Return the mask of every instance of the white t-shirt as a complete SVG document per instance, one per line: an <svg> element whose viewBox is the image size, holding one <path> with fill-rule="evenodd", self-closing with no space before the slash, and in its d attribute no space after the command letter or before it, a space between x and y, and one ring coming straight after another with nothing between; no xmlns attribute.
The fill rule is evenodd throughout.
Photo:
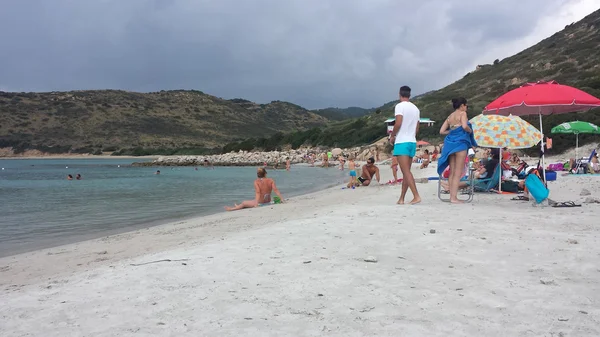
<svg viewBox="0 0 600 337"><path fill-rule="evenodd" d="M413 103L406 101L398 103L395 107L395 116L402 115L403 117L401 126L396 136L395 143L416 142L416 129L418 124L420 120L420 111Z"/></svg>

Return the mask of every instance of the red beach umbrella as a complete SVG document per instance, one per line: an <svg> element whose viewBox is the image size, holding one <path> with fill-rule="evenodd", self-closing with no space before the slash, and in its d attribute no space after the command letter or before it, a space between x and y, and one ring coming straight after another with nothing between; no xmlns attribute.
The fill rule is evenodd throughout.
<svg viewBox="0 0 600 337"><path fill-rule="evenodd" d="M536 83L528 83L521 86L504 94L486 106L483 111L484 114L517 115L517 116L530 115L539 115L540 124L542 156L542 170L545 170L543 152L544 146L542 122L542 116L546 115L582 111L600 107L600 99L574 87L559 84L555 81L550 81L546 82L540 81ZM543 175L545 182L545 171Z"/></svg>
<svg viewBox="0 0 600 337"><path fill-rule="evenodd" d="M520 87L510 91L501 96L486 106L484 110L484 114L495 114L508 115L510 114L519 116L528 115L546 115L582 111L600 107L600 99L597 98L579 89L565 85L561 85L554 81L547 82L527 83Z"/></svg>

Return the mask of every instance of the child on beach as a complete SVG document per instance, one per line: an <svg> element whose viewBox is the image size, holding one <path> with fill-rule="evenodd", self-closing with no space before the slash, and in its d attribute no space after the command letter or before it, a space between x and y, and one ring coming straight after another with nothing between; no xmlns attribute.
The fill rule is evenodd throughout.
<svg viewBox="0 0 600 337"><path fill-rule="evenodd" d="M349 182L347 186L349 188L356 186L357 184L356 163L355 165L354 158L352 157L350 157L348 162L348 166L350 178Z"/></svg>

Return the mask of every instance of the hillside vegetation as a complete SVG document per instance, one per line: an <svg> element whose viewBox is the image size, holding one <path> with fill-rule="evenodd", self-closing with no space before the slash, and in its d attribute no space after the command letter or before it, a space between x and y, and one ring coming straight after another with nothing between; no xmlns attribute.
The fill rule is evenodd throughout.
<svg viewBox="0 0 600 337"><path fill-rule="evenodd" d="M358 107L336 108L331 107L323 109L312 110L317 114L334 121L339 121L348 119L361 117L366 115L375 110L373 109L366 109Z"/></svg>
<svg viewBox="0 0 600 337"><path fill-rule="evenodd" d="M430 92L414 98L413 102L420 108L422 117L428 117L440 124L452 111L450 100L455 97L465 97L469 101L470 117L479 114L487 104L504 93L528 82L553 79L560 83L576 87L600 98L600 18L600 9L577 23L566 26L564 30L515 55L502 60L496 60L489 64L479 66L459 80L442 89ZM393 108L397 102L392 101L376 109L368 115L355 119L330 124L322 128L282 135L278 134L269 139L247 140L243 142L228 144L225 150L245 149L267 147L277 147L288 143L294 147L304 144L347 147L373 142L385 135L386 129L383 121L393 116ZM554 126L565 121L582 120L600 125L600 115L598 109L583 113L555 115L544 117L544 130L549 130ZM554 140L555 150L561 151L574 145L574 137L568 135L550 135ZM441 141L438 130L440 125L422 128L419 137L434 142ZM597 140L597 136L580 135L580 141L584 143L593 140ZM538 127L537 116L523 117Z"/></svg>
<svg viewBox="0 0 600 337"><path fill-rule="evenodd" d="M289 132L325 125L329 120L299 106L287 102L275 101L268 104L258 104L242 99L226 100L196 91L165 91L149 93L141 93L111 90L36 93L12 93L0 92L0 147L12 147L18 152L28 149L36 149L53 153L116 151L120 153L139 154L185 152L210 152L214 148L220 150L222 145L233 140L252 137L269 136L278 132Z"/></svg>

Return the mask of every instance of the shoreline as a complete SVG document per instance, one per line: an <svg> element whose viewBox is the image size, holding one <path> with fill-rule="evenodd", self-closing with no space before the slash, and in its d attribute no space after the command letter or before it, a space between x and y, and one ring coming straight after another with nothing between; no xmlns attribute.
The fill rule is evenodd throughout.
<svg viewBox="0 0 600 337"><path fill-rule="evenodd" d="M228 212L223 209L224 206L231 205L239 200L226 201L221 207L209 210L199 213L176 218L159 219L130 225L116 229L107 229L103 231L85 234L79 234L61 241L53 241L47 240L33 247L23 249L13 253L4 254L0 251L0 265L2 259L43 250L48 250L79 243L101 239L107 237L135 232L141 230L177 223L189 221L199 221L203 218ZM296 198L318 193L330 189L334 189L341 184L336 182L323 185L321 187L293 193L283 194L286 196L290 195L287 199L293 200ZM299 166L308 167L308 164L301 163L292 165L292 167ZM275 171L286 171L280 168ZM338 167L330 167L334 170ZM322 168L316 166L314 168Z"/></svg>
<svg viewBox="0 0 600 337"><path fill-rule="evenodd" d="M36 159L34 160L47 159L66 159L64 160L73 159L156 159L161 156L156 155L146 156L123 156L101 155L73 155L61 154L59 155L37 156L4 156L0 157L0 160L6 159L7 160L15 160L13 159L23 160Z"/></svg>
<svg viewBox="0 0 600 337"><path fill-rule="evenodd" d="M49 247L45 247L15 254L3 256L0 256L0 272L2 269L3 265L15 260L35 258L42 256L47 256L60 255L67 251L78 251L79 246L103 246L105 243L115 241L119 242L125 238L132 238L136 235L140 235L144 232L154 231L159 232L172 229L174 227L190 223L211 224L218 222L222 222L239 219L239 215L250 211L255 212L264 211L299 201L312 199L328 192L337 191L339 186L337 184L319 190L291 196L285 204L279 205L270 204L272 205L230 212L221 209L217 211L200 215L191 216L179 219L157 220L154 222L137 225L132 228L123 229L123 231L117 230L110 234L102 234L84 239ZM8 284L12 283L16 280L10 280L0 279L0 289ZM126 254L122 256L119 256L119 260L133 258L139 254ZM146 252L152 248L158 248L153 245L142 249ZM159 245L163 248L168 248L170 245ZM58 268L65 269L75 268L73 265L68 268ZM20 278L18 282L24 282ZM102 249L98 248L102 254ZM236 232L235 229L230 232Z"/></svg>
<svg viewBox="0 0 600 337"><path fill-rule="evenodd" d="M416 185L424 201L418 205L395 205L401 186L380 185L341 190L337 186L293 198L285 204L210 215L0 259L0 314L7 322L0 327L2 336L40 335L55 336L90 334L96 336L129 335L136 331L146 335L178 334L182 336L213 335L242 336L271 332L281 336L369 335L384 336L393 331L408 335L452 335L458 333L489 336L563 334L581 336L600 335L600 284L596 261L600 251L600 228L595 226L599 204L585 204L579 208L532 207L531 203L511 201L508 194L477 194L472 204L452 205L437 200L437 184L430 182ZM551 198L560 201L572 200L580 204L585 197L579 195L584 187L598 196L600 181L579 177L561 180L550 182ZM416 179L433 175L435 164L426 169L412 168ZM380 165L384 183L392 174L387 165Z"/></svg>

